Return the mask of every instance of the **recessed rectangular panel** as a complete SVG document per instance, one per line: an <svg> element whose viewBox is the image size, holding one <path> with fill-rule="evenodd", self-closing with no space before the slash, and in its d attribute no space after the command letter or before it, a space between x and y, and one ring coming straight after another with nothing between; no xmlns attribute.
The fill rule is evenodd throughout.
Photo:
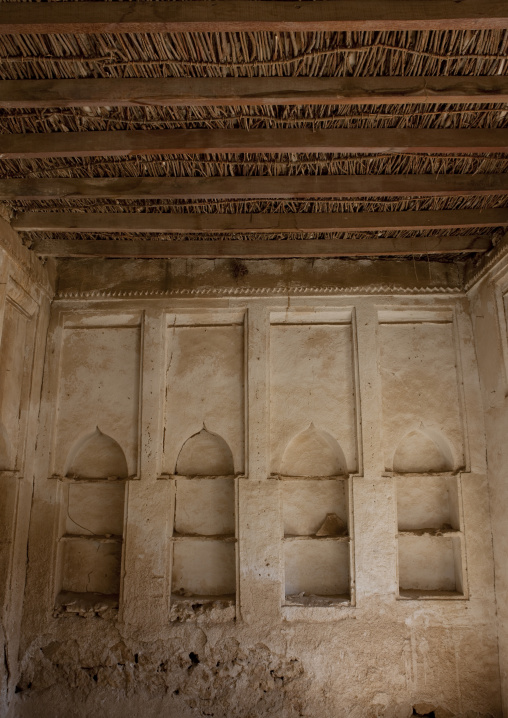
<svg viewBox="0 0 508 718"><path fill-rule="evenodd" d="M320 529L329 535L348 535L348 527L347 481L343 480L333 481L297 479L282 482L284 530L284 535L312 535L317 533Z"/></svg>
<svg viewBox="0 0 508 718"><path fill-rule="evenodd" d="M438 528L459 529L457 510L453 510L457 503L457 477L435 476L398 476L397 481L397 506L398 526L399 530L410 530L428 528Z"/></svg>
<svg viewBox="0 0 508 718"><path fill-rule="evenodd" d="M165 472L181 474L222 475L242 472L244 465L244 332L242 324L229 325L187 326L169 326L167 334L167 363L164 456Z"/></svg>
<svg viewBox="0 0 508 718"><path fill-rule="evenodd" d="M109 439L118 444L126 459L128 475L137 473L138 411L140 360L140 327L103 327L71 328L64 331L60 371L59 398L56 443L56 473L65 474L72 464L73 457L81 448L86 452L86 441L92 438L97 429Z"/></svg>
<svg viewBox="0 0 508 718"><path fill-rule="evenodd" d="M276 325L271 326L270 349L270 373L271 472L290 475L324 475L350 473L357 470L356 409L352 324L314 324Z"/></svg>
<svg viewBox="0 0 508 718"><path fill-rule="evenodd" d="M235 535L235 487L233 478L207 479L177 479L176 484L175 514L174 531L179 534L218 535Z"/></svg>
<svg viewBox="0 0 508 718"><path fill-rule="evenodd" d="M399 547L399 584L401 590L441 591L448 592L460 591L460 582L458 578L460 571L459 563L460 559L459 553L454 546L455 539L451 537L425 535L421 536L402 535L398 537Z"/></svg>
<svg viewBox="0 0 508 718"><path fill-rule="evenodd" d="M123 534L123 522L125 485L121 483L110 482L104 483L95 483L71 484L68 488L68 503L65 530L67 534L102 535L109 534L119 536Z"/></svg>
<svg viewBox="0 0 508 718"><path fill-rule="evenodd" d="M379 324L379 357L382 386L383 436L386 470L403 473L437 473L455 470L464 466L463 430L457 361L453 326L452 322L416 322Z"/></svg>
<svg viewBox="0 0 508 718"><path fill-rule="evenodd" d="M231 542L216 541L212 540L204 541L191 539L176 541L174 545L172 576L172 593L185 596L230 595L235 593L236 581L235 558L235 544Z"/></svg>
<svg viewBox="0 0 508 718"><path fill-rule="evenodd" d="M61 590L82 593L119 594L120 578L121 554L122 547L121 543L104 543L85 538L64 541L63 556L62 583Z"/></svg>
<svg viewBox="0 0 508 718"><path fill-rule="evenodd" d="M21 412L22 406L23 382L25 371L25 365L27 333L29 318L17 308L15 304L7 301L5 305L0 347L0 470L11 470L16 469Z"/></svg>
<svg viewBox="0 0 508 718"><path fill-rule="evenodd" d="M349 594L349 544L345 542L309 538L284 542L285 574L285 596L294 596L300 594L322 596L336 596Z"/></svg>

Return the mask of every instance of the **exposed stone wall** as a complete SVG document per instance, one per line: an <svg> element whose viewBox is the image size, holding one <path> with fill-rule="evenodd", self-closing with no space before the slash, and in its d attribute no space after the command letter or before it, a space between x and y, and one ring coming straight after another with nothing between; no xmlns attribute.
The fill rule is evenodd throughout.
<svg viewBox="0 0 508 718"><path fill-rule="evenodd" d="M249 271L240 288L235 277L228 296L173 296L162 287L143 299L142 281L132 276L124 298L79 298L80 289L89 292L91 266L81 277L67 266L60 278L61 299L53 304L46 363L31 523L19 679L12 716L150 716L247 718L256 716L405 717L415 715L501 717L492 550L482 405L467 301L457 291L413 291L402 269L406 294L319 292L319 271L314 292L281 293L285 278L264 263L272 288L249 297ZM203 286L214 287L211 262L192 266ZM111 264L96 271L110 273L109 292L115 275Z"/></svg>
<svg viewBox="0 0 508 718"><path fill-rule="evenodd" d="M0 642L2 655L0 661L0 714L5 716L9 702L13 697L18 675L18 648L27 558L28 529L33 486L34 458L39 403L50 300L54 291L50 271L42 266L21 244L18 237L4 220L0 218Z"/></svg>

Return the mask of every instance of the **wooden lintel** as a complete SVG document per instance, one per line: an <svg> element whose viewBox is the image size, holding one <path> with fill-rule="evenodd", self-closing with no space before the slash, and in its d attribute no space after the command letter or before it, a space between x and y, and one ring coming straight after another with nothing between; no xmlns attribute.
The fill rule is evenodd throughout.
<svg viewBox="0 0 508 718"><path fill-rule="evenodd" d="M83 232L116 233L122 232L139 233L158 233L162 232L182 234L239 233L296 233L403 230L497 227L508 225L508 207L498 209L373 212L339 213L261 213L257 214L179 213L143 213L121 212L88 213L29 212L18 215L11 223L13 228L19 231Z"/></svg>
<svg viewBox="0 0 508 718"><path fill-rule="evenodd" d="M78 3L6 3L0 4L0 34L36 33L118 33L219 32L286 31L301 32L389 30L459 30L508 29L508 6L505 0L406 0L317 0L310 2L264 0L237 2L197 0L193 2L172 2L150 3L143 2L115 3L82 2Z"/></svg>
<svg viewBox="0 0 508 718"><path fill-rule="evenodd" d="M508 103L508 76L486 76L482 77L365 77L312 78L304 77L208 78L153 78L46 80L5 80L0 82L0 108L10 109L23 108L100 107L105 106L125 107L153 105L158 106L230 106L301 105L318 104L322 105L436 103Z"/></svg>
<svg viewBox="0 0 508 718"><path fill-rule="evenodd" d="M489 237L464 236L460 237L381 238L368 238L357 240L253 240L249 241L235 240L188 240L182 241L148 240L74 240L51 238L36 241L32 249L38 256L69 257L176 258L261 258L367 256L403 256L423 254L442 254L481 253L491 248L491 241Z"/></svg>
<svg viewBox="0 0 508 718"><path fill-rule="evenodd" d="M508 129L335 129L329 130L283 129L235 130L163 130L74 132L15 134L0 134L0 159L105 156L125 156L155 154L254 153L383 153L418 152L431 153L507 152L508 146Z"/></svg>
<svg viewBox="0 0 508 718"><path fill-rule="evenodd" d="M155 177L14 179L0 180L0 200L103 199L239 199L247 200L266 199L308 199L322 197L333 199L363 197L404 196L455 196L508 195L508 173L485 175L369 175L365 176L351 175L216 177Z"/></svg>

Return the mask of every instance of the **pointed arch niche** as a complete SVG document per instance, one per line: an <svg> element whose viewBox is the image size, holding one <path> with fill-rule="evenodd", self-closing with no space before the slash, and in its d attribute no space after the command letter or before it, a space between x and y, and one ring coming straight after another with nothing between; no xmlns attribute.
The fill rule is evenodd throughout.
<svg viewBox="0 0 508 718"><path fill-rule="evenodd" d="M178 455L174 480L174 501L172 567L171 583L174 606L199 598L203 600L220 598L228 604L233 606L236 589L235 514L236 485L232 450L223 437L204 427L188 438L184 443Z"/></svg>
<svg viewBox="0 0 508 718"><path fill-rule="evenodd" d="M393 464L393 471L397 473L413 473L417 474L428 473L441 473L453 471L455 467L455 463L449 442L441 432L435 429L419 428L408 432L400 441L394 453Z"/></svg>
<svg viewBox="0 0 508 718"><path fill-rule="evenodd" d="M97 428L78 440L70 453L66 477L62 482L63 508L58 555L57 586L57 608L61 614L71 614L79 610L90 616L109 611L118 607L120 589L121 561L124 525L125 482L128 472L125 454L118 442Z"/></svg>
<svg viewBox="0 0 508 718"><path fill-rule="evenodd" d="M176 473L182 475L195 475L222 476L234 474L233 454L228 444L220 435L210 432L203 425L203 429L186 440L179 453L176 466Z"/></svg>
<svg viewBox="0 0 508 718"><path fill-rule="evenodd" d="M393 468L396 475L397 496L399 593L402 598L456 597L464 595L465 589L463 581L463 550L462 541L459 478L452 473L457 470L451 446L444 434L436 429L418 428L407 432L400 441L394 453Z"/></svg>
<svg viewBox="0 0 508 718"><path fill-rule="evenodd" d="M455 308L421 304L401 307L387 307L378 309L378 361L381 389L382 431L385 469L393 473L397 496L399 598L457 598L466 596L464 550L462 527L459 472L465 464L467 428L465 421L461 351L460 324Z"/></svg>
<svg viewBox="0 0 508 718"><path fill-rule="evenodd" d="M284 451L281 468L281 474L288 476L342 476L347 475L347 467L344 454L338 442L328 432L317 429L312 422L307 429L301 432L291 439Z"/></svg>
<svg viewBox="0 0 508 718"><path fill-rule="evenodd" d="M281 480L283 504L285 577L284 600L286 604L313 605L326 605L332 602L349 603L351 598L350 581L351 550L350 543L350 487L345 456L339 443L331 434L311 423L308 428L295 435L288 443L283 453L281 465Z"/></svg>
<svg viewBox="0 0 508 718"><path fill-rule="evenodd" d="M283 524L284 582L281 599L286 606L323 606L354 603L354 582L352 540L352 509L350 472L357 472L361 462L358 439L359 405L355 328L355 315L350 307L292 307L270 313L269 364L270 375L269 414L270 473L279 484Z"/></svg>
<svg viewBox="0 0 508 718"><path fill-rule="evenodd" d="M94 431L80 440L71 452L66 475L70 477L97 479L106 479L112 476L123 479L127 478L128 473L126 457L121 447L116 440L100 431L98 426Z"/></svg>

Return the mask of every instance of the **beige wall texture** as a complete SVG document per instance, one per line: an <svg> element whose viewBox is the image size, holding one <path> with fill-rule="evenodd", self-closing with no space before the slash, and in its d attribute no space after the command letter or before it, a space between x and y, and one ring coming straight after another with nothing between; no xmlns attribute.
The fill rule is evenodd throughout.
<svg viewBox="0 0 508 718"><path fill-rule="evenodd" d="M499 637L500 669L504 712L508 714L508 524L506 517L506 507L508 500L508 450L506 440L508 429L508 274L506 258L501 258L470 293L471 309L485 415L492 529L495 566L495 583Z"/></svg>
<svg viewBox="0 0 508 718"><path fill-rule="evenodd" d="M454 270L429 264L427 278L418 280L403 263L365 263L250 262L241 271L227 262L161 263L63 263L58 270L58 290L49 315L50 267L34 269L15 261L14 249L2 253L0 360L2 628L6 649L2 688L2 714L37 718L166 716L170 718L345 717L401 718L432 713L439 718L502 716L498 640L504 677L507 640L503 632L504 561L502 412L506 384L492 383L505 364L499 323L505 300L491 281L469 301Z"/></svg>
<svg viewBox="0 0 508 718"><path fill-rule="evenodd" d="M49 316L50 300L55 292L50 268L44 268L19 242L18 238L4 219L0 219L0 639L2 646L2 659L0 663L0 715L6 715L9 703L13 696L18 673L18 651L27 560L27 545L35 465L35 443L46 338Z"/></svg>

